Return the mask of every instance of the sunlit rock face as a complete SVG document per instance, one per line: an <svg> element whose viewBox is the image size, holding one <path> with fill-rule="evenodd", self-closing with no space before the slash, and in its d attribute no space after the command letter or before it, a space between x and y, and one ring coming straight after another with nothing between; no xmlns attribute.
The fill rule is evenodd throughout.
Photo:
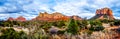
<svg viewBox="0 0 120 39"><path fill-rule="evenodd" d="M111 9L107 8L100 8L102 9L97 9L96 11L96 15L92 18L90 19L105 19L114 20L116 18L113 17L113 13Z"/></svg>
<svg viewBox="0 0 120 39"><path fill-rule="evenodd" d="M17 18L15 18L9 17L7 21L26 21L26 19L24 17L20 16Z"/></svg>
<svg viewBox="0 0 120 39"><path fill-rule="evenodd" d="M41 13L35 18L32 20L37 20L50 21L57 21L62 20L66 21L70 19L72 16L66 16L58 12L52 13L53 14L49 14L46 12L42 13ZM73 18L77 20L81 20L82 19L78 18L78 16L74 16Z"/></svg>
<svg viewBox="0 0 120 39"><path fill-rule="evenodd" d="M98 9L96 10L96 14L106 14L110 16L113 16L112 11L111 9L107 8L101 8L103 9Z"/></svg>

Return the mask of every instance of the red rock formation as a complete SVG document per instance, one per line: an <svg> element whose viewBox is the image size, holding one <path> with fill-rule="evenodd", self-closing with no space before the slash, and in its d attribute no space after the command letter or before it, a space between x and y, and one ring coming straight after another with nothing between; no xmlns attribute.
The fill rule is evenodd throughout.
<svg viewBox="0 0 120 39"><path fill-rule="evenodd" d="M42 13L41 13L35 18L32 20L37 20L50 21L57 21L62 20L66 21L70 19L70 18L71 17L67 16L60 14L62 13L56 12L52 14L49 14L46 12ZM77 20L81 18L78 18L78 16L74 16L76 17L72 17Z"/></svg>
<svg viewBox="0 0 120 39"><path fill-rule="evenodd" d="M42 13L41 13L34 19L32 20L37 20L50 21L54 21L61 20L65 20L70 19L68 17L63 15L60 13L56 12L52 14L49 14L46 12Z"/></svg>
<svg viewBox="0 0 120 39"><path fill-rule="evenodd" d="M97 9L96 12L96 16L95 16L91 19L95 18L96 20L96 18L101 19L105 19L114 20L115 18L113 16L112 10L108 8L103 8L101 9Z"/></svg>
<svg viewBox="0 0 120 39"><path fill-rule="evenodd" d="M96 14L106 14L110 16L113 16L112 11L111 9L107 8L104 8L96 10Z"/></svg>
<svg viewBox="0 0 120 39"><path fill-rule="evenodd" d="M10 17L6 20L9 21L13 21L15 19L11 17Z"/></svg>
<svg viewBox="0 0 120 39"><path fill-rule="evenodd" d="M26 19L24 17L20 16L19 17L15 19L11 17L9 17L7 21L26 21Z"/></svg>
<svg viewBox="0 0 120 39"><path fill-rule="evenodd" d="M14 20L19 21L26 21L26 19L24 17L20 16Z"/></svg>

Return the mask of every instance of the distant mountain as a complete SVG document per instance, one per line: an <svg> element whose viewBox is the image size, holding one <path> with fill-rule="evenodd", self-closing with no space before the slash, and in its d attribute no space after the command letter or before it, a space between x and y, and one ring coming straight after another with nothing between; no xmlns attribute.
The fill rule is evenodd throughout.
<svg viewBox="0 0 120 39"><path fill-rule="evenodd" d="M14 20L19 21L26 21L26 18L22 17L24 16L20 16Z"/></svg>
<svg viewBox="0 0 120 39"><path fill-rule="evenodd" d="M35 18L31 20L36 20L49 21L57 21L62 20L66 21L70 19L71 18L75 19L76 20L81 20L81 18L77 16L66 16L58 12L52 13L53 14L49 14L46 12L42 13L41 13Z"/></svg>
<svg viewBox="0 0 120 39"><path fill-rule="evenodd" d="M9 17L7 20L8 21L26 21L26 19L22 16L20 16L16 18Z"/></svg>
<svg viewBox="0 0 120 39"><path fill-rule="evenodd" d="M100 9L97 9L96 11L96 15L90 19L102 19L100 20L104 19L113 20L116 18L114 18L112 10L108 8L104 8Z"/></svg>
<svg viewBox="0 0 120 39"><path fill-rule="evenodd" d="M9 21L13 21L15 19L11 17L10 17L6 20Z"/></svg>

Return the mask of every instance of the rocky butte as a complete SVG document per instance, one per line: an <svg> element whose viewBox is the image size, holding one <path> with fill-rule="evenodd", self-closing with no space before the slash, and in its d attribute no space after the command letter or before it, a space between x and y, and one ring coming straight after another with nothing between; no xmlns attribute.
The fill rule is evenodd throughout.
<svg viewBox="0 0 120 39"><path fill-rule="evenodd" d="M22 21L22 22L27 20L22 16L17 17L19 18L14 18L10 17L6 20L9 21Z"/></svg>
<svg viewBox="0 0 120 39"><path fill-rule="evenodd" d="M66 16L58 12L55 12L51 14L49 14L46 12L42 13L41 13L35 18L31 20L36 20L49 21L57 21L62 20L66 21L70 19L71 18L75 19L76 20L81 20L80 16L78 19L78 16Z"/></svg>
<svg viewBox="0 0 120 39"><path fill-rule="evenodd" d="M96 15L90 19L103 19L114 20L116 18L113 17L113 13L111 9L107 8L100 8L102 9L97 9L96 11Z"/></svg>

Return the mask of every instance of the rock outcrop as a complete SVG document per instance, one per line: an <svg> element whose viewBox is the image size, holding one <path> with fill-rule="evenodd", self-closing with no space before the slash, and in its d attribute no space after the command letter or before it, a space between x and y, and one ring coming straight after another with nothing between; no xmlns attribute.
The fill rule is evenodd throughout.
<svg viewBox="0 0 120 39"><path fill-rule="evenodd" d="M82 18L78 16L74 15L70 17L73 18L75 20L82 20Z"/></svg>
<svg viewBox="0 0 120 39"><path fill-rule="evenodd" d="M57 21L62 20L66 21L70 19L72 17L72 18L77 20L81 20L81 18L78 18L78 16L66 16L58 12L52 13L53 14L49 14L47 12L41 13L35 18L31 20L36 20L49 21Z"/></svg>
<svg viewBox="0 0 120 39"><path fill-rule="evenodd" d="M111 9L107 8L103 8L101 9L97 9L96 11L96 15L92 18L90 19L103 19L114 20L116 18L113 17L113 13Z"/></svg>

